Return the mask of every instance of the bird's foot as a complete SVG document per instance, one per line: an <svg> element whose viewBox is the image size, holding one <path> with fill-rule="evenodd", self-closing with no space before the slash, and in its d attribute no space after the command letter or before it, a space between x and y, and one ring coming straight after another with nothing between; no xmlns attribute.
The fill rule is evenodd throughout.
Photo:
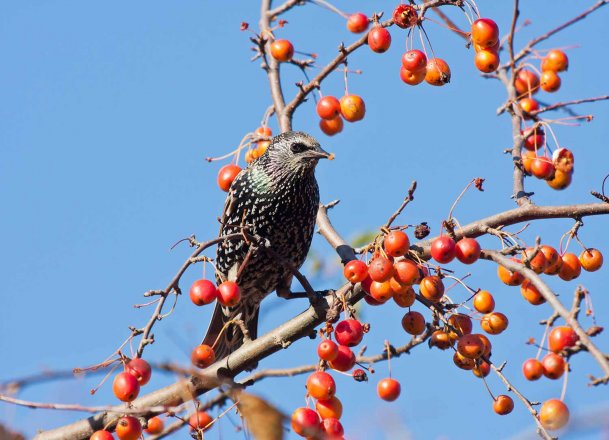
<svg viewBox="0 0 609 440"><path fill-rule="evenodd" d="M331 294L335 294L333 290L328 290L308 292L293 292L289 289L277 289L276 293L278 297L288 300L295 299L301 299L308 298L311 303L316 302L325 297Z"/></svg>

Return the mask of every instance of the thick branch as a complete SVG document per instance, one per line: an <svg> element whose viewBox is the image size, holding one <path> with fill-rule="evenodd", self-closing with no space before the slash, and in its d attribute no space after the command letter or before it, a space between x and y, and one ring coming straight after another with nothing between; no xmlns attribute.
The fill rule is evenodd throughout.
<svg viewBox="0 0 609 440"><path fill-rule="evenodd" d="M481 219L466 225L462 228L455 230L457 239L464 237L477 237L488 233L489 229L493 229L503 226L507 226L528 221L535 220L555 218L571 218L576 219L580 217L609 214L609 204L603 203L592 203L587 204L552 206L538 206L531 204L526 205ZM421 257L425 258L429 258L429 249L434 237L425 241L417 243L412 246L413 250L419 251Z"/></svg>
<svg viewBox="0 0 609 440"><path fill-rule="evenodd" d="M326 321L334 306L341 306L340 301L336 304L333 296L327 296L322 298L299 315L266 334L242 346L228 357L217 362L196 376L176 383L153 392L136 400L132 404L133 409L166 406L176 406L207 392L226 382L230 383L232 378L255 363L290 345L294 341L313 334L317 326ZM34 437L39 440L62 439L87 439L95 430L114 426L120 414L103 412L63 427L43 432ZM355 303L361 298L362 292L359 288L354 289L353 293L349 296L352 286L348 283L337 292L337 297L347 294L350 303ZM143 414L147 417L159 412ZM116 411L121 411L119 406Z"/></svg>
<svg viewBox="0 0 609 440"><path fill-rule="evenodd" d="M263 68L266 72L274 105L275 113L277 117L281 131L284 132L291 130L291 118L287 117L284 110L285 102L281 84L280 69L280 63L271 56L266 55L270 53L271 37L270 22L272 17L269 12L271 3L271 0L262 0L261 5L260 20L259 25L260 33L259 37L264 44L260 46L264 52L261 54L263 62Z"/></svg>

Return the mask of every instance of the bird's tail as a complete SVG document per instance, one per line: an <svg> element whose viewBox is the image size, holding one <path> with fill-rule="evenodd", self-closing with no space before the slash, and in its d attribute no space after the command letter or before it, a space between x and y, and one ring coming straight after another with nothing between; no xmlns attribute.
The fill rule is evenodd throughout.
<svg viewBox="0 0 609 440"><path fill-rule="evenodd" d="M216 360L220 360L236 350L243 344L244 335L240 327L235 324L230 324L223 330L226 323L232 320L242 320L252 340L257 337L257 330L259 311L259 302L255 301L247 301L243 299L235 307L225 307L216 302L212 318L205 337L202 343L211 346L218 340L214 348Z"/></svg>

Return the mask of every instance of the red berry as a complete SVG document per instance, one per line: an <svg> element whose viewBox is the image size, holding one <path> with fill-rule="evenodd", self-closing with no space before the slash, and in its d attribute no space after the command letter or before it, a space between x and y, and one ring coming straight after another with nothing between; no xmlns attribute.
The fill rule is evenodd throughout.
<svg viewBox="0 0 609 440"><path fill-rule="evenodd" d="M358 320L354 319L348 319L340 322L336 325L334 334L336 340L340 345L344 345L350 347L358 345L361 341L363 337L363 326Z"/></svg>
<svg viewBox="0 0 609 440"><path fill-rule="evenodd" d="M426 75L426 71L425 69L414 72L409 70L402 67L400 70L400 77L402 81L409 85L415 86L421 83L425 80Z"/></svg>
<svg viewBox="0 0 609 440"><path fill-rule="evenodd" d="M346 27L347 25L348 30L354 33L361 33L367 30L369 23L368 17L362 13L354 13L349 16L347 20Z"/></svg>
<svg viewBox="0 0 609 440"><path fill-rule="evenodd" d="M213 348L206 344L202 344L195 347L191 353L191 363L199 368L206 368L212 364L215 360L215 354Z"/></svg>
<svg viewBox="0 0 609 440"><path fill-rule="evenodd" d="M338 348L338 355L334 360L329 362L330 367L336 370L345 372L350 370L355 364L356 359L354 353L350 348L345 346L339 345Z"/></svg>
<svg viewBox="0 0 609 440"><path fill-rule="evenodd" d="M231 307L235 306L239 302L241 298L240 290L238 286L235 282L229 281L225 281L218 286L218 301L221 305Z"/></svg>
<svg viewBox="0 0 609 440"><path fill-rule="evenodd" d="M559 326L552 329L549 334L548 339L548 345L550 350L555 353L559 353L566 348L574 347L578 341L579 337L571 327L563 326Z"/></svg>
<svg viewBox="0 0 609 440"><path fill-rule="evenodd" d="M398 27L403 28L408 28L412 27L417 24L418 20L418 15L415 9L411 5L399 4L394 10L392 16L394 22Z"/></svg>
<svg viewBox="0 0 609 440"><path fill-rule="evenodd" d="M91 440L114 440L112 433L106 430L99 430L95 432L94 432L92 436L88 439Z"/></svg>
<svg viewBox="0 0 609 440"><path fill-rule="evenodd" d="M316 436L320 428L320 419L318 413L308 408L302 407L297 409L292 413L291 420L291 427L295 433L303 437L309 437Z"/></svg>
<svg viewBox="0 0 609 440"><path fill-rule="evenodd" d="M329 339L325 339L318 345L317 352L319 357L323 360L327 361L331 361L335 360L338 355L339 351L338 345Z"/></svg>
<svg viewBox="0 0 609 440"><path fill-rule="evenodd" d="M393 257L397 257L404 256L408 251L410 246L410 242L408 236L403 232L398 230L394 230L389 233L385 236L383 244L385 251L389 256Z"/></svg>
<svg viewBox="0 0 609 440"><path fill-rule="evenodd" d="M213 421L213 419L207 412L203 411L197 411L191 415L188 421L189 426L191 431L200 430L206 431L205 430L209 429L210 425Z"/></svg>
<svg viewBox="0 0 609 440"><path fill-rule="evenodd" d="M217 181L218 185L223 191L228 192L229 189L236 176L240 173L241 169L240 167L234 164L229 164L224 166L220 169L218 174Z"/></svg>
<svg viewBox="0 0 609 440"><path fill-rule="evenodd" d="M125 371L135 377L141 386L146 385L149 381L151 377L151 368L148 362L140 358L133 358L125 367Z"/></svg>
<svg viewBox="0 0 609 440"><path fill-rule="evenodd" d="M481 250L479 243L473 238L463 238L457 242L455 246L455 255L459 261L465 264L472 264L479 259L480 254Z"/></svg>
<svg viewBox="0 0 609 440"><path fill-rule="evenodd" d="M527 150L531 151L535 151L543 146L545 141L545 133L542 128L537 128L534 130L527 130L520 133L524 136L524 146Z"/></svg>
<svg viewBox="0 0 609 440"><path fill-rule="evenodd" d="M192 285L190 289L189 295L191 300L195 305L200 306L208 304L216 300L217 296L217 289L214 283L209 280L205 279L200 279L195 281Z"/></svg>
<svg viewBox="0 0 609 440"><path fill-rule="evenodd" d="M426 69L427 63L427 58L424 52L414 49L416 50L410 50L403 54L402 59L402 66L406 69L411 72L419 72Z"/></svg>
<svg viewBox="0 0 609 440"><path fill-rule="evenodd" d="M430 251L431 255L435 260L441 264L446 264L452 261L455 257L456 249L456 245L453 239L446 235L443 235L435 239L432 243Z"/></svg>
<svg viewBox="0 0 609 440"><path fill-rule="evenodd" d="M377 393L380 398L386 401L395 401L399 396L401 391L401 387L399 382L392 378L387 378L380 380L377 386Z"/></svg>
<svg viewBox="0 0 609 440"><path fill-rule="evenodd" d="M344 434L344 429L342 425L338 419L334 418L327 418L322 421L322 429L329 439L336 439L341 438Z"/></svg>
<svg viewBox="0 0 609 440"><path fill-rule="evenodd" d="M333 96L323 96L318 102L316 108L317 114L323 119L327 120L331 120L335 118L340 115L340 104L337 98Z"/></svg>
<svg viewBox="0 0 609 440"><path fill-rule="evenodd" d="M549 353L543 358L541 362L543 366L544 371L544 375L550 379L555 380L560 378L564 374L566 363L562 357L554 353Z"/></svg>
<svg viewBox="0 0 609 440"><path fill-rule="evenodd" d="M542 363L536 359L531 358L527 360L523 363L522 369L524 377L528 380L533 381L537 380L544 375L544 369Z"/></svg>
<svg viewBox="0 0 609 440"><path fill-rule="evenodd" d="M368 276L368 267L363 261L359 260L351 260L346 264L344 268L343 273L346 279L355 284L359 282L363 282Z"/></svg>
<svg viewBox="0 0 609 440"><path fill-rule="evenodd" d="M525 69L518 70L514 84L518 95L521 96L527 94L536 94L539 90L540 80L537 74L529 70Z"/></svg>
<svg viewBox="0 0 609 440"><path fill-rule="evenodd" d="M471 38L474 43L482 48L488 48L494 46L499 39L499 30L497 24L493 20L486 18L480 18L473 23L471 27Z"/></svg>
<svg viewBox="0 0 609 440"><path fill-rule="evenodd" d="M384 257L378 256L371 261L368 269L369 275L372 280L377 282L381 282L388 281L392 276L394 272L394 267L392 261Z"/></svg>
<svg viewBox="0 0 609 440"><path fill-rule="evenodd" d="M555 168L551 160L548 158L540 156L533 160L531 167L532 174L536 177L540 179L547 179L553 175Z"/></svg>
<svg viewBox="0 0 609 440"><path fill-rule="evenodd" d="M336 387L335 382L331 375L323 371L318 371L311 374L307 379L306 386L308 394L312 397L319 400L327 400L333 397L336 391Z"/></svg>
<svg viewBox="0 0 609 440"><path fill-rule="evenodd" d="M120 440L136 440L140 438L142 434L142 428L141 424L138 419L132 416L124 416L119 419L116 426L115 431L117 435Z"/></svg>
<svg viewBox="0 0 609 440"><path fill-rule="evenodd" d="M140 385L137 379L132 375L127 372L120 372L115 378L113 382L113 391L116 397L120 400L124 402L130 402L136 399L139 393Z"/></svg>
<svg viewBox="0 0 609 440"><path fill-rule="evenodd" d="M377 26L368 32L368 44L372 51L378 53L382 53L386 52L389 48L391 44L391 35L388 30L380 26Z"/></svg>

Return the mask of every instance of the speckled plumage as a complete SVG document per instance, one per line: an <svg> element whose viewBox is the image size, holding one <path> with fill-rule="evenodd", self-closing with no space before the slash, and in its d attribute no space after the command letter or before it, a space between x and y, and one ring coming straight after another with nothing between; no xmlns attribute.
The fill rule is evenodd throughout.
<svg viewBox="0 0 609 440"><path fill-rule="evenodd" d="M252 253L248 262L237 280L236 275L248 251L248 244L242 240L222 242L218 247L216 261L218 283L228 279L237 282L243 295L240 303L233 308L223 307L217 304L204 343L212 345L224 323L240 314L247 327L253 340L256 336L259 305L264 297L278 288L289 289L292 278L291 270L276 260L289 261L293 267L299 268L304 262L311 243L319 201L319 192L314 172L318 159L329 156L314 138L302 132L287 132L274 137L265 154L253 162L236 177L229 190L223 214L220 236L240 232L242 225L248 225L251 233L266 239L279 258L275 258L261 248ZM232 326L223 336L216 347L216 358L222 358L242 344L242 333Z"/></svg>

